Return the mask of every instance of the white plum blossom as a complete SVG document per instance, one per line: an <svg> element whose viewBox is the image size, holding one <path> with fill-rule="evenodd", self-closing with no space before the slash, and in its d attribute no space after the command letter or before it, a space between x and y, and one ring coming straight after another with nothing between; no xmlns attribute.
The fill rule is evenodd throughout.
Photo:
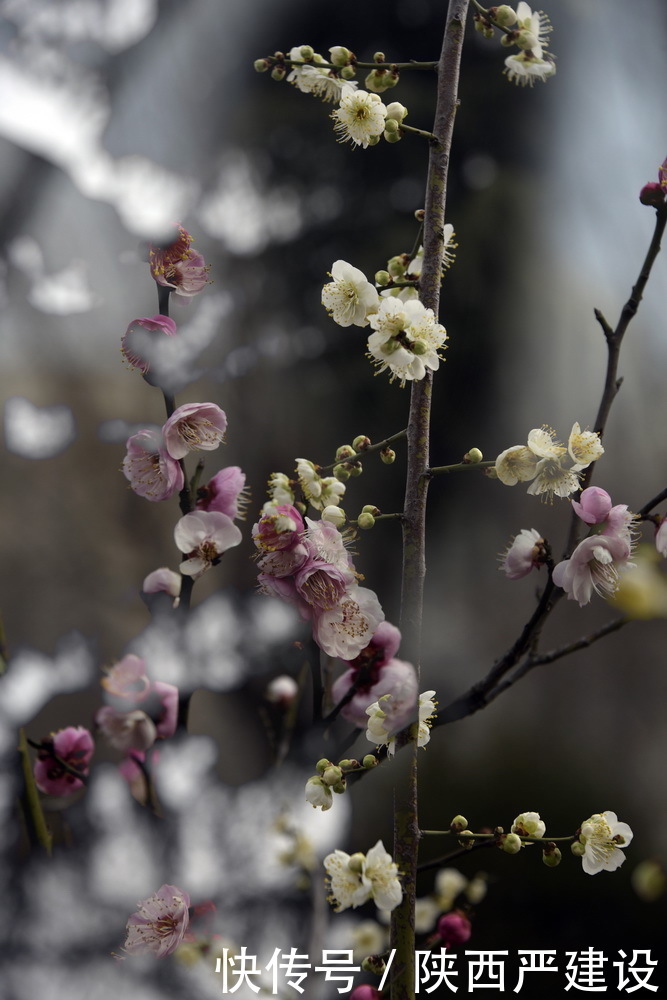
<svg viewBox="0 0 667 1000"><path fill-rule="evenodd" d="M556 73L556 66L552 56L546 50L547 36L552 30L547 17L543 12L533 12L527 3L519 2L516 13L518 19L514 29L519 32L516 42L520 49L519 53L508 56L505 61L505 72L509 80L522 86L531 85L537 80L544 81Z"/></svg>
<svg viewBox="0 0 667 1000"><path fill-rule="evenodd" d="M496 458L495 469L498 479L505 485L511 486L521 482L530 481L535 477L538 460L535 454L528 447L519 445L506 449Z"/></svg>
<svg viewBox="0 0 667 1000"><path fill-rule="evenodd" d="M311 498L311 503L316 509L323 510L328 507L337 507L340 503L342 496L345 494L346 488L345 484L341 482L333 477L321 477L320 482L321 492L315 503Z"/></svg>
<svg viewBox="0 0 667 1000"><path fill-rule="evenodd" d="M586 431L582 432L579 424L575 422L571 432L567 449L556 440L554 431L546 426L532 429L529 433L526 446L515 445L502 452L496 459L495 468L497 478L505 485L514 485L518 482L532 481L527 493L534 495L544 495L546 499L551 501L553 496L566 497L579 490L579 473L604 453L598 433Z"/></svg>
<svg viewBox="0 0 667 1000"><path fill-rule="evenodd" d="M511 828L511 832L524 837L530 837L543 838L546 831L546 824L541 819L539 813L535 812L526 812L517 816L514 820Z"/></svg>
<svg viewBox="0 0 667 1000"><path fill-rule="evenodd" d="M307 500L313 503L313 501L319 502L322 491L321 481L314 464L310 461L302 458L296 458L296 473L302 490Z"/></svg>
<svg viewBox="0 0 667 1000"><path fill-rule="evenodd" d="M419 697L417 707L415 706L412 691L412 684L408 683L389 694L383 696L366 709L368 720L366 738L378 746L386 745L388 757L394 756L396 745L396 734L409 723L411 717L414 717L416 707L418 712L417 746L423 748L430 740L430 730L429 721L437 708L433 699L435 690L424 691Z"/></svg>
<svg viewBox="0 0 667 1000"><path fill-rule="evenodd" d="M370 642L377 627L385 617L376 594L370 589L352 585L346 591L339 603L333 608L323 610L313 616L313 635L316 642L327 655L345 660L350 660L357 656Z"/></svg>
<svg viewBox="0 0 667 1000"><path fill-rule="evenodd" d="M568 451L577 468L584 469L601 457L604 452L599 436L596 432L586 431L581 431L579 423L575 422L572 428L568 442Z"/></svg>
<svg viewBox="0 0 667 1000"><path fill-rule="evenodd" d="M360 145L365 148L377 141L384 131L387 110L380 97L375 93L359 90L352 93L344 93L341 99L339 108L330 114L334 121L334 129L338 134L338 140L342 142L349 141L356 145Z"/></svg>
<svg viewBox="0 0 667 1000"><path fill-rule="evenodd" d="M530 48L536 56L541 57L547 42L547 36L552 29L547 16L541 11L532 11L527 3L522 0L518 5L516 11L517 21L515 28L532 35Z"/></svg>
<svg viewBox="0 0 667 1000"><path fill-rule="evenodd" d="M177 548L188 557L179 567L182 574L196 578L210 568L215 560L227 550L241 543L242 537L240 530L227 515L217 511L188 513L178 521L174 530L174 537Z"/></svg>
<svg viewBox="0 0 667 1000"><path fill-rule="evenodd" d="M509 579L519 579L529 574L533 568L538 567L542 564L544 556L544 540L536 529L522 529L515 537L502 558L500 567Z"/></svg>
<svg viewBox="0 0 667 1000"><path fill-rule="evenodd" d="M452 868L445 868L439 870L436 876L434 886L434 891L438 905L442 911L447 911L452 908L458 895L465 890L468 885L468 880L459 870Z"/></svg>
<svg viewBox="0 0 667 1000"><path fill-rule="evenodd" d="M308 779L305 788L305 799L315 808L321 808L324 812L331 808L333 801L333 795L330 786L319 776L315 775Z"/></svg>
<svg viewBox="0 0 667 1000"><path fill-rule="evenodd" d="M294 494L291 488L289 477L282 473L272 473L268 481L268 491L270 499L268 503L273 506L284 505L292 505L294 502Z"/></svg>
<svg viewBox="0 0 667 1000"><path fill-rule="evenodd" d="M556 73L556 65L552 60L535 57L527 51L520 51L519 53L508 56L505 60L505 72L509 81L521 86L533 86L535 80L545 81Z"/></svg>
<svg viewBox="0 0 667 1000"><path fill-rule="evenodd" d="M325 66L317 65L325 61L320 53L314 53L311 62L292 67L291 71L287 77L287 81L295 86L304 93L311 93L326 102L339 101L345 93L353 93L358 85L356 81L350 81L344 80L333 74L331 70ZM289 56L290 60L299 61L303 59L301 50L303 46L295 46L290 51Z"/></svg>
<svg viewBox="0 0 667 1000"><path fill-rule="evenodd" d="M582 859L583 870L589 874L595 874L603 870L614 871L626 861L621 849L627 847L633 839L633 832L628 824L619 822L615 813L610 811L606 811L601 814L595 814L581 825L579 840L585 849Z"/></svg>
<svg viewBox="0 0 667 1000"><path fill-rule="evenodd" d="M438 370L441 356L439 352L443 346L447 336L445 328L438 323L432 309L426 309L419 299L400 300L396 298L386 298L381 301L377 313L371 315L369 321L375 332L368 339L369 358L378 366L378 371L390 370L390 381L398 378L403 387L406 381L423 379L427 370Z"/></svg>
<svg viewBox="0 0 667 1000"><path fill-rule="evenodd" d="M330 891L329 900L337 913L348 908L355 908L373 898L379 909L391 911L401 902L403 892L398 875L398 867L385 849L382 841L378 841L369 851L367 855L357 854L351 856L340 850L334 851L324 859L324 866L327 872Z"/></svg>
<svg viewBox="0 0 667 1000"><path fill-rule="evenodd" d="M322 303L337 324L343 327L355 326L364 327L368 325L368 315L377 311L379 302L378 292L361 270L342 260L336 260L332 266L330 274L333 280L322 288Z"/></svg>

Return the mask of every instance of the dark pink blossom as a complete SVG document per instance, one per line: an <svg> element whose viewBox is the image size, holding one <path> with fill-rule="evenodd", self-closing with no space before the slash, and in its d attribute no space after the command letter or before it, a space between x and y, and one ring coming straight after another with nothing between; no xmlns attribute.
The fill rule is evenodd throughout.
<svg viewBox="0 0 667 1000"><path fill-rule="evenodd" d="M131 916L127 922L127 937L123 949L130 954L153 953L158 959L173 953L183 940L189 925L190 896L176 886L164 885L153 896L138 903L139 910Z"/></svg>
<svg viewBox="0 0 667 1000"><path fill-rule="evenodd" d="M244 505L244 492L246 476L238 466L231 466L222 469L204 486L199 488L196 505L197 509L208 511L217 511L226 515L232 519L236 519L243 516L240 510Z"/></svg>
<svg viewBox="0 0 667 1000"><path fill-rule="evenodd" d="M150 501L160 501L168 499L183 488L184 478L180 464L162 446L162 438L159 432L151 430L141 430L127 440L127 453L123 462L122 470L134 492Z"/></svg>
<svg viewBox="0 0 667 1000"><path fill-rule="evenodd" d="M178 238L164 248L151 245L149 249L149 263L152 276L159 285L172 288L177 295L190 297L200 292L208 282L208 268L201 254L192 249L192 237L182 226L178 226Z"/></svg>
<svg viewBox="0 0 667 1000"><path fill-rule="evenodd" d="M121 350L125 358L130 365L145 374L150 370L151 347L154 341L165 335L171 337L176 336L176 323L169 317L161 315L156 315L152 317L135 319L131 322L121 341Z"/></svg>
<svg viewBox="0 0 667 1000"><path fill-rule="evenodd" d="M344 572L321 559L311 557L305 563L295 574L294 580L297 591L304 600L315 609L329 610L335 607L340 601L345 593L347 588L355 579L350 572Z"/></svg>
<svg viewBox="0 0 667 1000"><path fill-rule="evenodd" d="M381 994L377 988L367 984L363 984L354 988L350 996L350 1000L381 1000Z"/></svg>
<svg viewBox="0 0 667 1000"><path fill-rule="evenodd" d="M440 917L437 926L437 933L441 940L443 947L447 949L464 944L470 939L472 931L470 921L461 911L455 910Z"/></svg>
<svg viewBox="0 0 667 1000"><path fill-rule="evenodd" d="M88 774L90 760L93 754L95 745L90 732L83 727L68 727L51 734L50 740L44 741L34 765L34 775L37 786L43 793L61 796L69 795L83 787L84 782L63 767L63 763L79 773L84 777Z"/></svg>
<svg viewBox="0 0 667 1000"><path fill-rule="evenodd" d="M259 521L253 526L252 531L253 538L257 547L267 552L287 549L300 543L304 530L304 522L298 510L290 504L267 505Z"/></svg>
<svg viewBox="0 0 667 1000"><path fill-rule="evenodd" d="M209 402L183 404L176 409L163 426L162 433L166 450L172 458L178 460L183 458L191 451L209 451L217 449L223 440L227 424L226 414L218 405Z"/></svg>

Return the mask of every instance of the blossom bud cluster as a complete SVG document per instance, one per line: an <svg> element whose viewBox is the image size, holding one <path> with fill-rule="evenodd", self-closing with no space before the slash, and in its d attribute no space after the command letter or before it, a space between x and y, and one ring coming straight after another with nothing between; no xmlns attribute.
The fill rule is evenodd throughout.
<svg viewBox="0 0 667 1000"><path fill-rule="evenodd" d="M510 486L520 482L532 482L527 492L532 495L540 495L552 502L554 496L565 497L579 490L579 474L605 452L597 432L581 431L579 423L574 423L566 448L555 439L555 431L545 426L529 431L527 445L516 445L505 450L497 458L495 464L495 474L502 483Z"/></svg>
<svg viewBox="0 0 667 1000"><path fill-rule="evenodd" d="M308 779L305 788L305 799L315 808L321 808L323 812L331 808L333 800L332 793L343 794L346 789L346 776L352 773L373 768L378 764L377 757L371 753L364 757L362 763L355 759L342 759L337 766L327 759L319 760L316 766L318 773Z"/></svg>
<svg viewBox="0 0 667 1000"><path fill-rule="evenodd" d="M484 14L475 14L475 27L485 38L492 38L494 34L494 26L501 29L501 44L506 47L517 47L519 52L506 57L504 71L510 81L522 86L533 85L536 79L545 81L556 72L554 57L547 50L547 36L552 30L547 16L542 12L533 12L528 4L522 1L517 4L516 10L505 4L491 8Z"/></svg>
<svg viewBox="0 0 667 1000"><path fill-rule="evenodd" d="M410 720L409 715L406 719L408 701L405 697L403 688L399 687L395 690L381 697L367 708L368 722L366 738L377 745L387 747L387 756L392 757L395 751L397 734ZM423 748L430 740L430 727L436 712L435 690L428 690L419 695L418 706L417 745Z"/></svg>
<svg viewBox="0 0 667 1000"><path fill-rule="evenodd" d="M277 597L293 605L304 620L312 622L313 638L326 654L348 660L356 656L368 645L384 615L376 594L368 588L359 587L351 556L337 527L329 521L304 519L297 508L289 504L268 504L252 530L258 553L259 583L263 593Z"/></svg>
<svg viewBox="0 0 667 1000"><path fill-rule="evenodd" d="M386 270L378 271L375 276L376 284L381 288L380 297L395 297L404 301L420 297L416 285L395 284L395 282L413 282L418 283L422 272L424 248L420 245L414 257L406 253L395 255L387 261ZM455 241L455 234L453 226L448 223L443 226L443 253L442 264L443 276L445 271L453 262L455 258L455 250L458 245Z"/></svg>

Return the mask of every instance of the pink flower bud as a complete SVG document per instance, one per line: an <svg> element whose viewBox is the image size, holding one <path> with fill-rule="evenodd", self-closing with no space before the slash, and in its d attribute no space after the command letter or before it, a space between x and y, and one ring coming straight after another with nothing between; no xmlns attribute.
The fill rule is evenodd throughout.
<svg viewBox="0 0 667 1000"><path fill-rule="evenodd" d="M350 996L350 1000L381 1000L381 994L378 989L368 984L364 984L354 988Z"/></svg>
<svg viewBox="0 0 667 1000"><path fill-rule="evenodd" d="M451 948L465 943L470 939L472 931L470 922L466 916L460 911L453 911L440 917L437 926L437 932L442 942L443 948Z"/></svg>
<svg viewBox="0 0 667 1000"><path fill-rule="evenodd" d="M95 746L94 741L89 731L83 727L68 727L52 734L50 740L44 741L47 745L38 751L38 758L34 765L34 775L37 786L43 793L61 796L69 795L83 787L84 782L63 767L64 763L85 777L88 773L90 760L93 754Z"/></svg>
<svg viewBox="0 0 667 1000"><path fill-rule="evenodd" d="M665 189L660 183L650 182L643 186L639 195L639 199L642 204L649 206L659 207L664 203L665 197Z"/></svg>
<svg viewBox="0 0 667 1000"><path fill-rule="evenodd" d="M589 487L582 492L579 501L571 501L572 506L579 517L588 524L594 524L601 523L606 520L612 507L611 497L606 491L598 487Z"/></svg>

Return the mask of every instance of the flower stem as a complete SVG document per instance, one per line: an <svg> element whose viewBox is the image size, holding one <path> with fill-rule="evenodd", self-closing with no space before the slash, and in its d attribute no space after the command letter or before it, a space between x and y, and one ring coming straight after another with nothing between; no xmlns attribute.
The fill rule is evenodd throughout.
<svg viewBox="0 0 667 1000"><path fill-rule="evenodd" d="M471 469L485 469L495 466L495 461L474 462L462 462L446 466L434 467L430 467L427 471L427 475L432 476Z"/></svg>
<svg viewBox="0 0 667 1000"><path fill-rule="evenodd" d="M468 0L449 0L442 49L438 67L437 101L433 131L436 140L430 144L424 223L424 253L420 287L420 300L438 316L444 245L444 225L448 169L456 108L461 55ZM428 371L426 376L412 385L408 431L408 461L403 528L403 560L401 614L401 628L405 653L419 672L425 567L425 521L428 484L429 444L432 374ZM415 940L414 917L419 834L417 811L417 746L413 726L407 738L410 756L408 775L396 789L394 821L394 858L403 876L404 897L401 903L392 913L391 946L396 949L396 960L392 968L390 1000L413 1000L415 993Z"/></svg>

